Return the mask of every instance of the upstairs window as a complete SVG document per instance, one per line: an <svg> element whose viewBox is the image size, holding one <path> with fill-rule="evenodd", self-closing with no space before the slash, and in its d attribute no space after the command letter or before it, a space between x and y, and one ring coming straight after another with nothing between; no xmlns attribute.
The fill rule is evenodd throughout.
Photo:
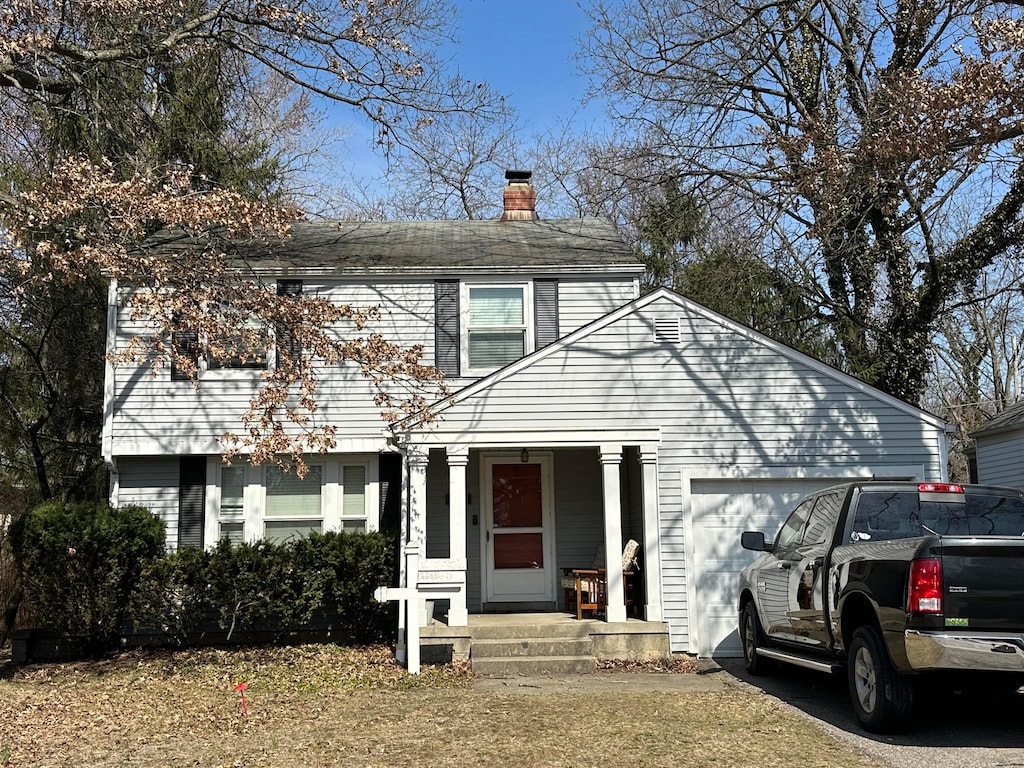
<svg viewBox="0 0 1024 768"><path fill-rule="evenodd" d="M275 339L279 366L283 354L293 361L298 361L302 354L302 346L295 328L279 322L275 328ZM277 280L277 296L285 296L300 297L303 292L303 282L299 280Z"/></svg>
<svg viewBox="0 0 1024 768"><path fill-rule="evenodd" d="M530 345L527 307L530 299L527 284L511 285L470 285L466 286L467 295L466 310L466 356L467 368L471 371L491 371L509 364L523 357Z"/></svg>
<svg viewBox="0 0 1024 768"><path fill-rule="evenodd" d="M177 330L172 333L172 350L170 364L171 381L191 381L193 376L199 373L199 362L202 349L197 331L192 330ZM179 362L180 357L187 360L184 369Z"/></svg>
<svg viewBox="0 0 1024 768"><path fill-rule="evenodd" d="M210 340L208 346L209 368L248 368L265 369L267 365L267 329L257 317L250 317L239 326L236 318L225 318L221 326L224 330L218 338Z"/></svg>
<svg viewBox="0 0 1024 768"><path fill-rule="evenodd" d="M448 377L477 376L487 374L559 339L559 281L554 278L538 278L530 281L485 284L452 280L435 280L434 365Z"/></svg>

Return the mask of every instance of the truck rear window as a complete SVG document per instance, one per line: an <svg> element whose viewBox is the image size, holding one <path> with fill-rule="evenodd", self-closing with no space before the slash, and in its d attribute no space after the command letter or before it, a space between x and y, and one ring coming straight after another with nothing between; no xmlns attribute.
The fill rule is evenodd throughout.
<svg viewBox="0 0 1024 768"><path fill-rule="evenodd" d="M882 540L917 537L933 533L944 536L965 535L1024 536L1024 500L1018 495L985 494L981 493L949 494L950 501L935 501L935 494L929 494L925 501L918 492L891 492L871 491L861 493L854 522L854 540Z"/></svg>

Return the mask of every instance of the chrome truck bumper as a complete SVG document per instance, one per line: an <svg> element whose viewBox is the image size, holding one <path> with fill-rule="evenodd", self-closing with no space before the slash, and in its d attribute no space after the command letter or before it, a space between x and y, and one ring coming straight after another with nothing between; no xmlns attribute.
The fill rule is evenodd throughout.
<svg viewBox="0 0 1024 768"><path fill-rule="evenodd" d="M905 630L905 646L908 660L912 669L920 671L945 669L987 671L1024 672L1024 634L979 634L928 632Z"/></svg>

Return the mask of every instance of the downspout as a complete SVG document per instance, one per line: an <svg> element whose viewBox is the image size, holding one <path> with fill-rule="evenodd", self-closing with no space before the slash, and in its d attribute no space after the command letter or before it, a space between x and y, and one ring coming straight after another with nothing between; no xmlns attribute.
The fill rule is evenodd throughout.
<svg viewBox="0 0 1024 768"><path fill-rule="evenodd" d="M938 437L938 446L940 457L940 482L948 482L949 478L949 436L957 433L959 429L955 424L946 422L943 430Z"/></svg>
<svg viewBox="0 0 1024 768"><path fill-rule="evenodd" d="M118 311L118 287L116 279L111 279L108 284L106 337L105 348L103 424L101 435L101 455L109 471L109 505L117 508L119 500L119 474L116 460L113 454L113 434L115 383L115 367L112 358L116 345Z"/></svg>

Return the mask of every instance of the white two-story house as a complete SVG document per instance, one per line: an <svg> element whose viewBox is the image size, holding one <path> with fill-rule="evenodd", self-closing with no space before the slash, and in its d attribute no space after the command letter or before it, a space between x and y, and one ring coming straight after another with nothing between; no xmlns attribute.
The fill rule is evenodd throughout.
<svg viewBox="0 0 1024 768"><path fill-rule="evenodd" d="M500 221L298 223L289 241L248 262L267 280L355 305L380 305L384 316L374 329L406 345L424 344L427 362L445 371L451 394L434 403L435 421L411 417L392 425L382 422L369 385L344 365L322 379L318 418L338 426L336 449L307 459L311 471L302 481L274 466L224 465L218 437L237 428L260 374L259 369L227 366L201 372L199 391L166 369L153 378L146 367L109 366L103 450L112 474L111 502L144 504L166 522L170 546L209 546L223 536L235 540L281 539L314 531L395 529L456 587L447 603L445 620L458 627L476 612L565 610L560 568L591 565L599 548L618 553L629 538L641 543L638 618L668 624L672 649L708 655L738 653L734 585L747 554L738 545L741 530L777 528L792 501L817 488L852 477L945 478L945 422L664 289L640 296L642 265L605 219L539 219L528 174L511 174ZM608 557L607 622L626 622L620 563ZM113 287L107 345L114 350L135 332Z"/></svg>

